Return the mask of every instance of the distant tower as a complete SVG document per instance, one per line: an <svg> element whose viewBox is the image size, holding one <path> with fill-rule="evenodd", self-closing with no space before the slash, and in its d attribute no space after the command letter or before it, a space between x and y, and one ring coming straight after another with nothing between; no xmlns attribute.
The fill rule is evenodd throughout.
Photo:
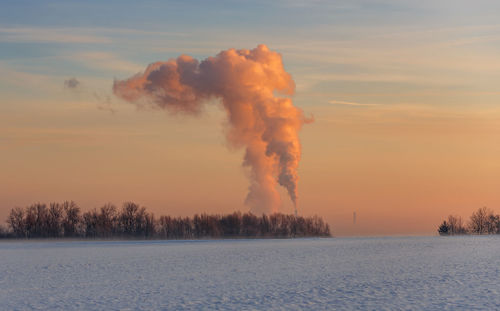
<svg viewBox="0 0 500 311"><path fill-rule="evenodd" d="M357 224L356 223L356 211L354 211L353 214L353 225Z"/></svg>

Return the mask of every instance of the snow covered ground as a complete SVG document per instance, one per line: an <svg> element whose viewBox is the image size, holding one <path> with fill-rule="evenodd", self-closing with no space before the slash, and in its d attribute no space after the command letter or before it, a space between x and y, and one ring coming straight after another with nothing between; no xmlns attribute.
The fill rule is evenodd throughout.
<svg viewBox="0 0 500 311"><path fill-rule="evenodd" d="M33 309L56 310L161 310L385 310L500 310L500 236L469 237L405 237L272 240L166 241L137 241L90 242L80 241L0 242L0 310L29 310Z"/></svg>

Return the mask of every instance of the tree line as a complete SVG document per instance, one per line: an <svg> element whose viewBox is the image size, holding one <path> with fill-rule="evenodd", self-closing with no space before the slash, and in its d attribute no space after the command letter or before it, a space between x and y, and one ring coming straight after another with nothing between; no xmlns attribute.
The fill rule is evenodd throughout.
<svg viewBox="0 0 500 311"><path fill-rule="evenodd" d="M438 226L438 233L442 235L477 234L479 235L492 234L500 234L500 215L496 214L491 210L486 207L480 208L471 215L467 223L463 222L461 217L451 215Z"/></svg>
<svg viewBox="0 0 500 311"><path fill-rule="evenodd" d="M197 214L192 217L181 217L161 216L157 218L144 207L132 202L125 202L120 210L114 204L106 204L98 209L93 209L82 213L80 207L73 202L44 204L36 203L24 208L12 208L7 219L7 229L0 227L0 237L33 238L126 238L149 239L193 239L216 238L262 238L327 237L331 235L329 225L318 216L308 217L297 216L277 213L268 215L257 216L251 213L236 212L224 215L216 214Z"/></svg>

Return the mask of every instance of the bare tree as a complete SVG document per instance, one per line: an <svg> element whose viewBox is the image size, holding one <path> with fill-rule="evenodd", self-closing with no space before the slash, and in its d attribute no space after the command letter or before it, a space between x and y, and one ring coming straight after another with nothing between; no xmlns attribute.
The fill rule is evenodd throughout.
<svg viewBox="0 0 500 311"><path fill-rule="evenodd" d="M17 207L12 209L7 220L7 222L12 231L16 237L22 237L26 238L27 236L26 226L25 222L24 215L25 214L23 209L19 207Z"/></svg>
<svg viewBox="0 0 500 311"><path fill-rule="evenodd" d="M136 223L136 215L139 209L139 205L136 204L132 202L127 202L123 204L123 207L119 217L120 225L122 232L127 235L134 235L135 233L137 224Z"/></svg>
<svg viewBox="0 0 500 311"><path fill-rule="evenodd" d="M7 222L11 231L6 233L2 232L1 237L12 236L29 238L48 237L72 237L79 236L87 238L107 238L124 236L142 238L186 239L199 238L236 237L293 237L316 236L330 236L329 226L318 216L304 218L292 215L277 214L257 216L251 213L236 212L228 215L210 215L206 213L192 217L179 217L161 216L158 220L144 208L133 202L126 202L119 213L113 204L106 204L98 210L94 208L80 215L80 208L73 202L66 202L60 203L50 203L49 207L41 203L33 204L25 209L13 208L10 213ZM498 217L488 217L487 233L497 229L499 225ZM456 220L459 228L461 222Z"/></svg>
<svg viewBox="0 0 500 311"><path fill-rule="evenodd" d="M448 234L453 235L461 234L465 234L467 230L463 224L462 218L458 216L449 215L448 220L449 231Z"/></svg>
<svg viewBox="0 0 500 311"><path fill-rule="evenodd" d="M253 237L259 235L259 220L256 216L251 213L246 213L242 216L241 225L241 232L242 236Z"/></svg>
<svg viewBox="0 0 500 311"><path fill-rule="evenodd" d="M494 215L491 211L491 213L487 215L486 230L488 234L495 234L500 233L500 216L498 215Z"/></svg>
<svg viewBox="0 0 500 311"><path fill-rule="evenodd" d="M98 228L98 214L95 208L92 210L84 213L82 217L84 231L85 233L85 237L90 238L94 238L98 237L97 226Z"/></svg>
<svg viewBox="0 0 500 311"><path fill-rule="evenodd" d="M493 212L486 207L481 207L483 208L480 208L475 212L471 215L469 223L469 228L472 233L477 234L487 234L490 226L489 222L490 218L493 214Z"/></svg>
<svg viewBox="0 0 500 311"><path fill-rule="evenodd" d="M241 220L241 214L240 212L236 212L234 213L222 216L220 220L221 230L223 235L227 237L237 236L240 234Z"/></svg>
<svg viewBox="0 0 500 311"><path fill-rule="evenodd" d="M27 208L26 210L25 223L26 227L27 237L32 237L36 238L41 237L48 237L47 230L47 208L45 204L39 203L35 203Z"/></svg>
<svg viewBox="0 0 500 311"><path fill-rule="evenodd" d="M63 206L57 203L50 203L47 213L46 218L46 224L47 230L46 235L50 237L61 237L63 232Z"/></svg>
<svg viewBox="0 0 500 311"><path fill-rule="evenodd" d="M74 237L79 235L79 224L82 222L80 214L80 209L74 201L69 202L67 201L62 203L63 209L64 210L63 223L64 237Z"/></svg>
<svg viewBox="0 0 500 311"><path fill-rule="evenodd" d="M111 236L118 231L117 224L118 219L116 207L113 204L109 203L101 207L99 215L97 217L97 225L96 229L97 233L100 237L104 237L106 238Z"/></svg>

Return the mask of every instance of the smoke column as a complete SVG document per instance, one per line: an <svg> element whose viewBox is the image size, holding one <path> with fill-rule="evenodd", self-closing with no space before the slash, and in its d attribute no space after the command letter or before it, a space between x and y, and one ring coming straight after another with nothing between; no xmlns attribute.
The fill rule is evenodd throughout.
<svg viewBox="0 0 500 311"><path fill-rule="evenodd" d="M200 112L203 104L214 98L220 99L227 113L228 123L227 140L233 146L245 149L243 165L250 168L250 186L245 202L254 213L277 211L281 203L279 194L276 188L277 183L285 188L296 208L297 204L297 187L298 177L297 170L301 154L298 132L306 120L301 109L295 107L289 97L294 94L295 84L290 74L285 71L280 54L270 50L264 45L260 45L253 50L240 50L230 49L221 52L214 57L209 57L201 62L187 55L182 55L175 59L150 64L143 72L124 80L115 80L113 87L114 94L127 101L140 105L147 103L174 113L196 114ZM285 95L280 98L277 94Z"/></svg>

